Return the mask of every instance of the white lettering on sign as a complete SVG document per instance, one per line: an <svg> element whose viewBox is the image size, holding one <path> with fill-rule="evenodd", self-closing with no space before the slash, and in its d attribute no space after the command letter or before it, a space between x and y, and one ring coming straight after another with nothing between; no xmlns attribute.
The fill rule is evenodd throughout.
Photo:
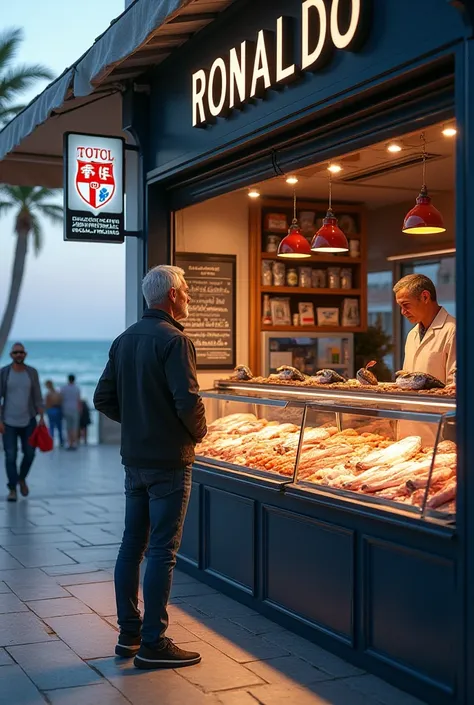
<svg viewBox="0 0 474 705"><path fill-rule="evenodd" d="M278 17L275 32L262 29L257 34L256 42L244 41L237 47L231 48L227 58L220 57L214 60L210 70L200 69L192 74L192 124L196 127L203 127L253 99L263 98L269 89L278 89L299 76L302 71L315 71L327 61L332 50L355 50L359 45L370 6L370 0L303 0L301 7L301 43L299 64L295 59L293 44L295 34L290 17Z"/></svg>

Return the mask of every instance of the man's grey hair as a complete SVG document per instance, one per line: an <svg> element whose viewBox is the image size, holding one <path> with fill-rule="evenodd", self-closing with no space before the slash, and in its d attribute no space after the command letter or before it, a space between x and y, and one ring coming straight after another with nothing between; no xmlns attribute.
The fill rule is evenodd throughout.
<svg viewBox="0 0 474 705"><path fill-rule="evenodd" d="M184 279L184 270L178 267L169 265L158 265L150 270L143 279L142 284L142 292L148 307L150 308L156 305L161 305L165 303L168 297L168 294L171 288L179 289L182 287Z"/></svg>
<svg viewBox="0 0 474 705"><path fill-rule="evenodd" d="M432 301L437 302L437 294L435 286L431 279L422 274L409 274L398 281L393 289L394 293L396 294L402 290L407 290L408 294L419 299L423 291L429 291Z"/></svg>

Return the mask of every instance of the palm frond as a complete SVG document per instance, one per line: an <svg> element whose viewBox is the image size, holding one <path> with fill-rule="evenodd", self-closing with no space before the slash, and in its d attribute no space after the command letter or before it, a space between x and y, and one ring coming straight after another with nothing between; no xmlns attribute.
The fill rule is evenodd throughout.
<svg viewBox="0 0 474 705"><path fill-rule="evenodd" d="M6 123L12 119L20 112L25 108L25 104L16 104L18 105L6 106L0 106L0 126L2 123Z"/></svg>
<svg viewBox="0 0 474 705"><path fill-rule="evenodd" d="M60 192L60 189L51 189L44 187L35 187L35 188L30 198L32 202L38 203L44 199L44 198L48 198L53 197Z"/></svg>
<svg viewBox="0 0 474 705"><path fill-rule="evenodd" d="M33 236L33 242L34 252L37 257L41 250L43 243L43 234L39 222L35 216L32 216L31 225L31 229Z"/></svg>
<svg viewBox="0 0 474 705"><path fill-rule="evenodd" d="M53 224L61 224L63 221L63 209L61 206L57 205L42 204L37 207L37 211L42 215L46 216Z"/></svg>
<svg viewBox="0 0 474 705"><path fill-rule="evenodd" d="M10 201L0 201L0 215L1 215L10 211L14 206L14 204Z"/></svg>
<svg viewBox="0 0 474 705"><path fill-rule="evenodd" d="M38 65L21 66L17 66L2 72L2 76L0 80L0 101L11 100L17 94L25 90L38 80L52 80L54 75L44 66L37 64Z"/></svg>
<svg viewBox="0 0 474 705"><path fill-rule="evenodd" d="M23 39L23 31L19 28L9 28L0 33L0 72L2 72L7 65L15 58L20 44Z"/></svg>

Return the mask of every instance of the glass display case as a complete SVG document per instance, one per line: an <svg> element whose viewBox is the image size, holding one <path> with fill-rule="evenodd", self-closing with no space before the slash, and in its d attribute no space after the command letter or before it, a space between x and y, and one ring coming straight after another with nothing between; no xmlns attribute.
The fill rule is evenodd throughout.
<svg viewBox="0 0 474 705"><path fill-rule="evenodd" d="M207 412L209 435L196 449L197 460L226 470L280 482L312 492L321 492L379 506L390 511L404 511L421 517L451 522L455 519L456 486L455 399L373 394L369 392L327 392L301 389L273 388L269 385L252 385L235 382L218 382L215 389L201 392Z"/></svg>

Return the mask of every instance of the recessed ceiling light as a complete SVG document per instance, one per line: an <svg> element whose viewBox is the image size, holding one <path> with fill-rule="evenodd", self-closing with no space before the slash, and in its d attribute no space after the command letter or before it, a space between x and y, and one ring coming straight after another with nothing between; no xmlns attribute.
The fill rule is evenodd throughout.
<svg viewBox="0 0 474 705"><path fill-rule="evenodd" d="M286 179L286 183L291 184L289 185L294 185L298 183L298 177L295 175L289 175Z"/></svg>
<svg viewBox="0 0 474 705"><path fill-rule="evenodd" d="M342 171L342 167L338 164L333 164L335 163L328 165L328 172L329 170L332 174L336 174Z"/></svg>
<svg viewBox="0 0 474 705"><path fill-rule="evenodd" d="M260 192L257 188L253 187L248 190L248 196L251 198L255 199L260 197Z"/></svg>
<svg viewBox="0 0 474 705"><path fill-rule="evenodd" d="M455 127L447 127L442 130L442 134L447 137L454 137L457 133L457 131Z"/></svg>
<svg viewBox="0 0 474 705"><path fill-rule="evenodd" d="M402 147L399 143L393 142L389 144L388 143L387 150L388 152L393 153L398 153L402 151Z"/></svg>

